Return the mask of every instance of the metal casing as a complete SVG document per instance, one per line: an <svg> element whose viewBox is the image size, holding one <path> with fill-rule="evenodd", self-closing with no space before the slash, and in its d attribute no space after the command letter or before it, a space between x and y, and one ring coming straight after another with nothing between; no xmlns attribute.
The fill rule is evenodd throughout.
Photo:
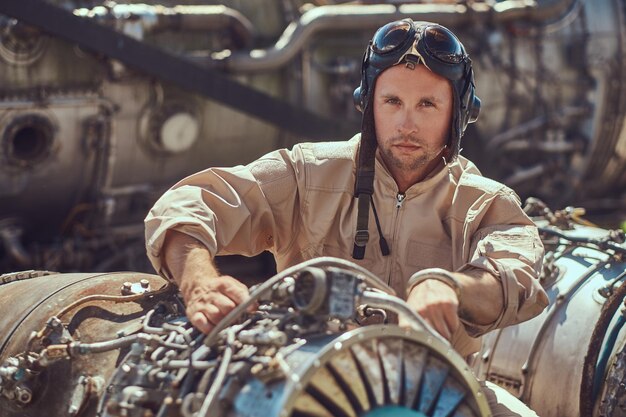
<svg viewBox="0 0 626 417"><path fill-rule="evenodd" d="M540 315L525 323L489 333L483 337L483 346L474 363L474 369L478 377L491 381L503 387L527 404L539 415L548 417L579 416L581 390L585 357L606 298L600 290L608 288L626 270L626 263L618 261L598 249L569 246L560 248L554 255L549 267L555 274L543 278L543 285L549 297L549 306ZM598 237L607 234L604 230L587 227L579 227L574 231L568 232L575 236ZM616 341L613 355L625 345L626 335L622 332ZM617 316L613 318L611 326L615 323Z"/></svg>
<svg viewBox="0 0 626 417"><path fill-rule="evenodd" d="M58 319L68 324L72 338L88 343L112 339L136 332L141 328L141 319L147 309L152 307L159 298L139 300L135 302L117 302L97 299L102 295L110 297L119 297L125 282L137 284L143 279L152 288L157 289L165 285L164 279L154 275L135 273L77 274L53 274L0 284L0 361L24 351L33 333L45 328L49 318L64 310L65 314ZM0 396L0 416L72 416L87 412L95 413L96 400L103 392L105 385L124 352L115 350L57 363L45 370L32 388L32 401L22 407ZM89 296L93 299L66 310L69 305Z"/></svg>

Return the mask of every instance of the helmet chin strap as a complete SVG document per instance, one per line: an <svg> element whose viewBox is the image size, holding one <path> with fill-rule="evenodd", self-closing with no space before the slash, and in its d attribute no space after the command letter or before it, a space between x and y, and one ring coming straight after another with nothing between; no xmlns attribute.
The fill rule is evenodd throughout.
<svg viewBox="0 0 626 417"><path fill-rule="evenodd" d="M354 196L358 199L357 214L357 225L352 255L353 259L363 259L365 254L365 249L369 239L369 233L368 229L369 221L370 202L374 191L375 155L377 144L374 125L373 109L371 105L367 103L362 115L361 138L358 156L355 190Z"/></svg>

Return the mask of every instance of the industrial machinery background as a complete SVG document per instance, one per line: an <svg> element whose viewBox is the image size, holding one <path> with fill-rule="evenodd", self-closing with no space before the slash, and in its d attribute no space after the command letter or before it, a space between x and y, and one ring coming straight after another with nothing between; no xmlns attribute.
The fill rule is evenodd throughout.
<svg viewBox="0 0 626 417"><path fill-rule="evenodd" d="M624 130L626 91L626 4L617 0L452 0L374 3L286 0L170 1L148 4L87 0L8 0L0 2L0 272L31 268L62 271L148 270L143 253L142 219L158 194L184 176L209 166L245 163L268 151L304 139L342 140L358 130L359 115L352 104L352 92L357 84L363 48L377 26L404 17L441 22L457 32L471 53L483 106L480 122L471 127L463 143L464 153L476 160L484 172L510 185L524 197L531 193L559 207L575 202L593 211L626 212L626 134Z"/></svg>
<svg viewBox="0 0 626 417"><path fill-rule="evenodd" d="M129 417L196 417L217 416L246 417L379 417L397 414L428 417L486 417L491 415L485 398L464 360L379 279L355 264L334 258L319 258L290 268L251 290L251 298L227 315L209 335L203 335L189 325L175 289L158 276L143 274L60 274L37 277L5 275L0 290L0 300L20 298L19 310L7 302L1 302L0 417L76 416ZM403 329L390 323L358 327L359 322L372 315L385 315L387 311L405 315L414 328Z"/></svg>
<svg viewBox="0 0 626 417"><path fill-rule="evenodd" d="M538 415L548 417L579 416L626 417L626 333L623 328L626 321L626 250L624 232L610 231L594 227L581 220L579 210L572 209L552 212L539 200L531 200L525 209L536 218L546 250L541 280L550 300L548 308L536 318L516 326L493 332L484 337L482 350L475 359L474 370L479 377L493 382L504 387L536 411Z"/></svg>

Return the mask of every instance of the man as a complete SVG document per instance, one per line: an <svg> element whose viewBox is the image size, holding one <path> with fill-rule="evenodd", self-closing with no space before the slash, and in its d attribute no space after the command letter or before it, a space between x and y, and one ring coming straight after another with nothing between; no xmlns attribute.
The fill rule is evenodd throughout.
<svg viewBox="0 0 626 417"><path fill-rule="evenodd" d="M292 150L277 150L246 166L202 171L178 183L157 202L145 221L148 254L157 271L178 283L187 305L187 314L192 323L205 333L211 330L229 311L248 297L247 288L233 277L220 275L213 265L213 257L218 254L255 255L266 249L274 254L279 270L316 256L334 256L355 261L383 279L465 357L479 350L478 336L490 330L521 322L538 314L547 305L547 298L537 281L544 251L534 226L521 210L518 197L504 185L482 177L473 163L458 155L461 137L468 123L476 120L481 103L475 94L471 62L457 36L440 25L406 19L381 26L368 46L363 60L361 84L355 92L355 103L363 113L362 132L347 142L296 145ZM506 410L507 415L535 415L517 404L517 414Z"/></svg>

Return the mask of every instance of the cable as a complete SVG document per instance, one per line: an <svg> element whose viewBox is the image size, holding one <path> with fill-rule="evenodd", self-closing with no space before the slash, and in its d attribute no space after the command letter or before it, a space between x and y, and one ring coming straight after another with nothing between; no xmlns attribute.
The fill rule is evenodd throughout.
<svg viewBox="0 0 626 417"><path fill-rule="evenodd" d="M144 293L125 296L119 296L99 294L91 295L82 298L72 303L64 308L56 314L56 317L60 319L63 315L80 305L92 301L111 301L117 303L126 302L130 302L138 300L148 296L162 294L173 289L175 287L168 283L158 290L152 291L148 291Z"/></svg>
<svg viewBox="0 0 626 417"><path fill-rule="evenodd" d="M383 234L379 219L377 213L374 203L373 196L370 196L371 203L373 211L375 221L379 235L379 245L383 256L387 256L391 253L387 242Z"/></svg>
<svg viewBox="0 0 626 417"><path fill-rule="evenodd" d="M596 239L592 238L578 237L569 236L554 229L546 227L538 227L539 232L547 234L561 238L569 241L575 243L591 244L596 246L602 249L609 249L613 250L622 254L626 254L626 248L613 241Z"/></svg>

